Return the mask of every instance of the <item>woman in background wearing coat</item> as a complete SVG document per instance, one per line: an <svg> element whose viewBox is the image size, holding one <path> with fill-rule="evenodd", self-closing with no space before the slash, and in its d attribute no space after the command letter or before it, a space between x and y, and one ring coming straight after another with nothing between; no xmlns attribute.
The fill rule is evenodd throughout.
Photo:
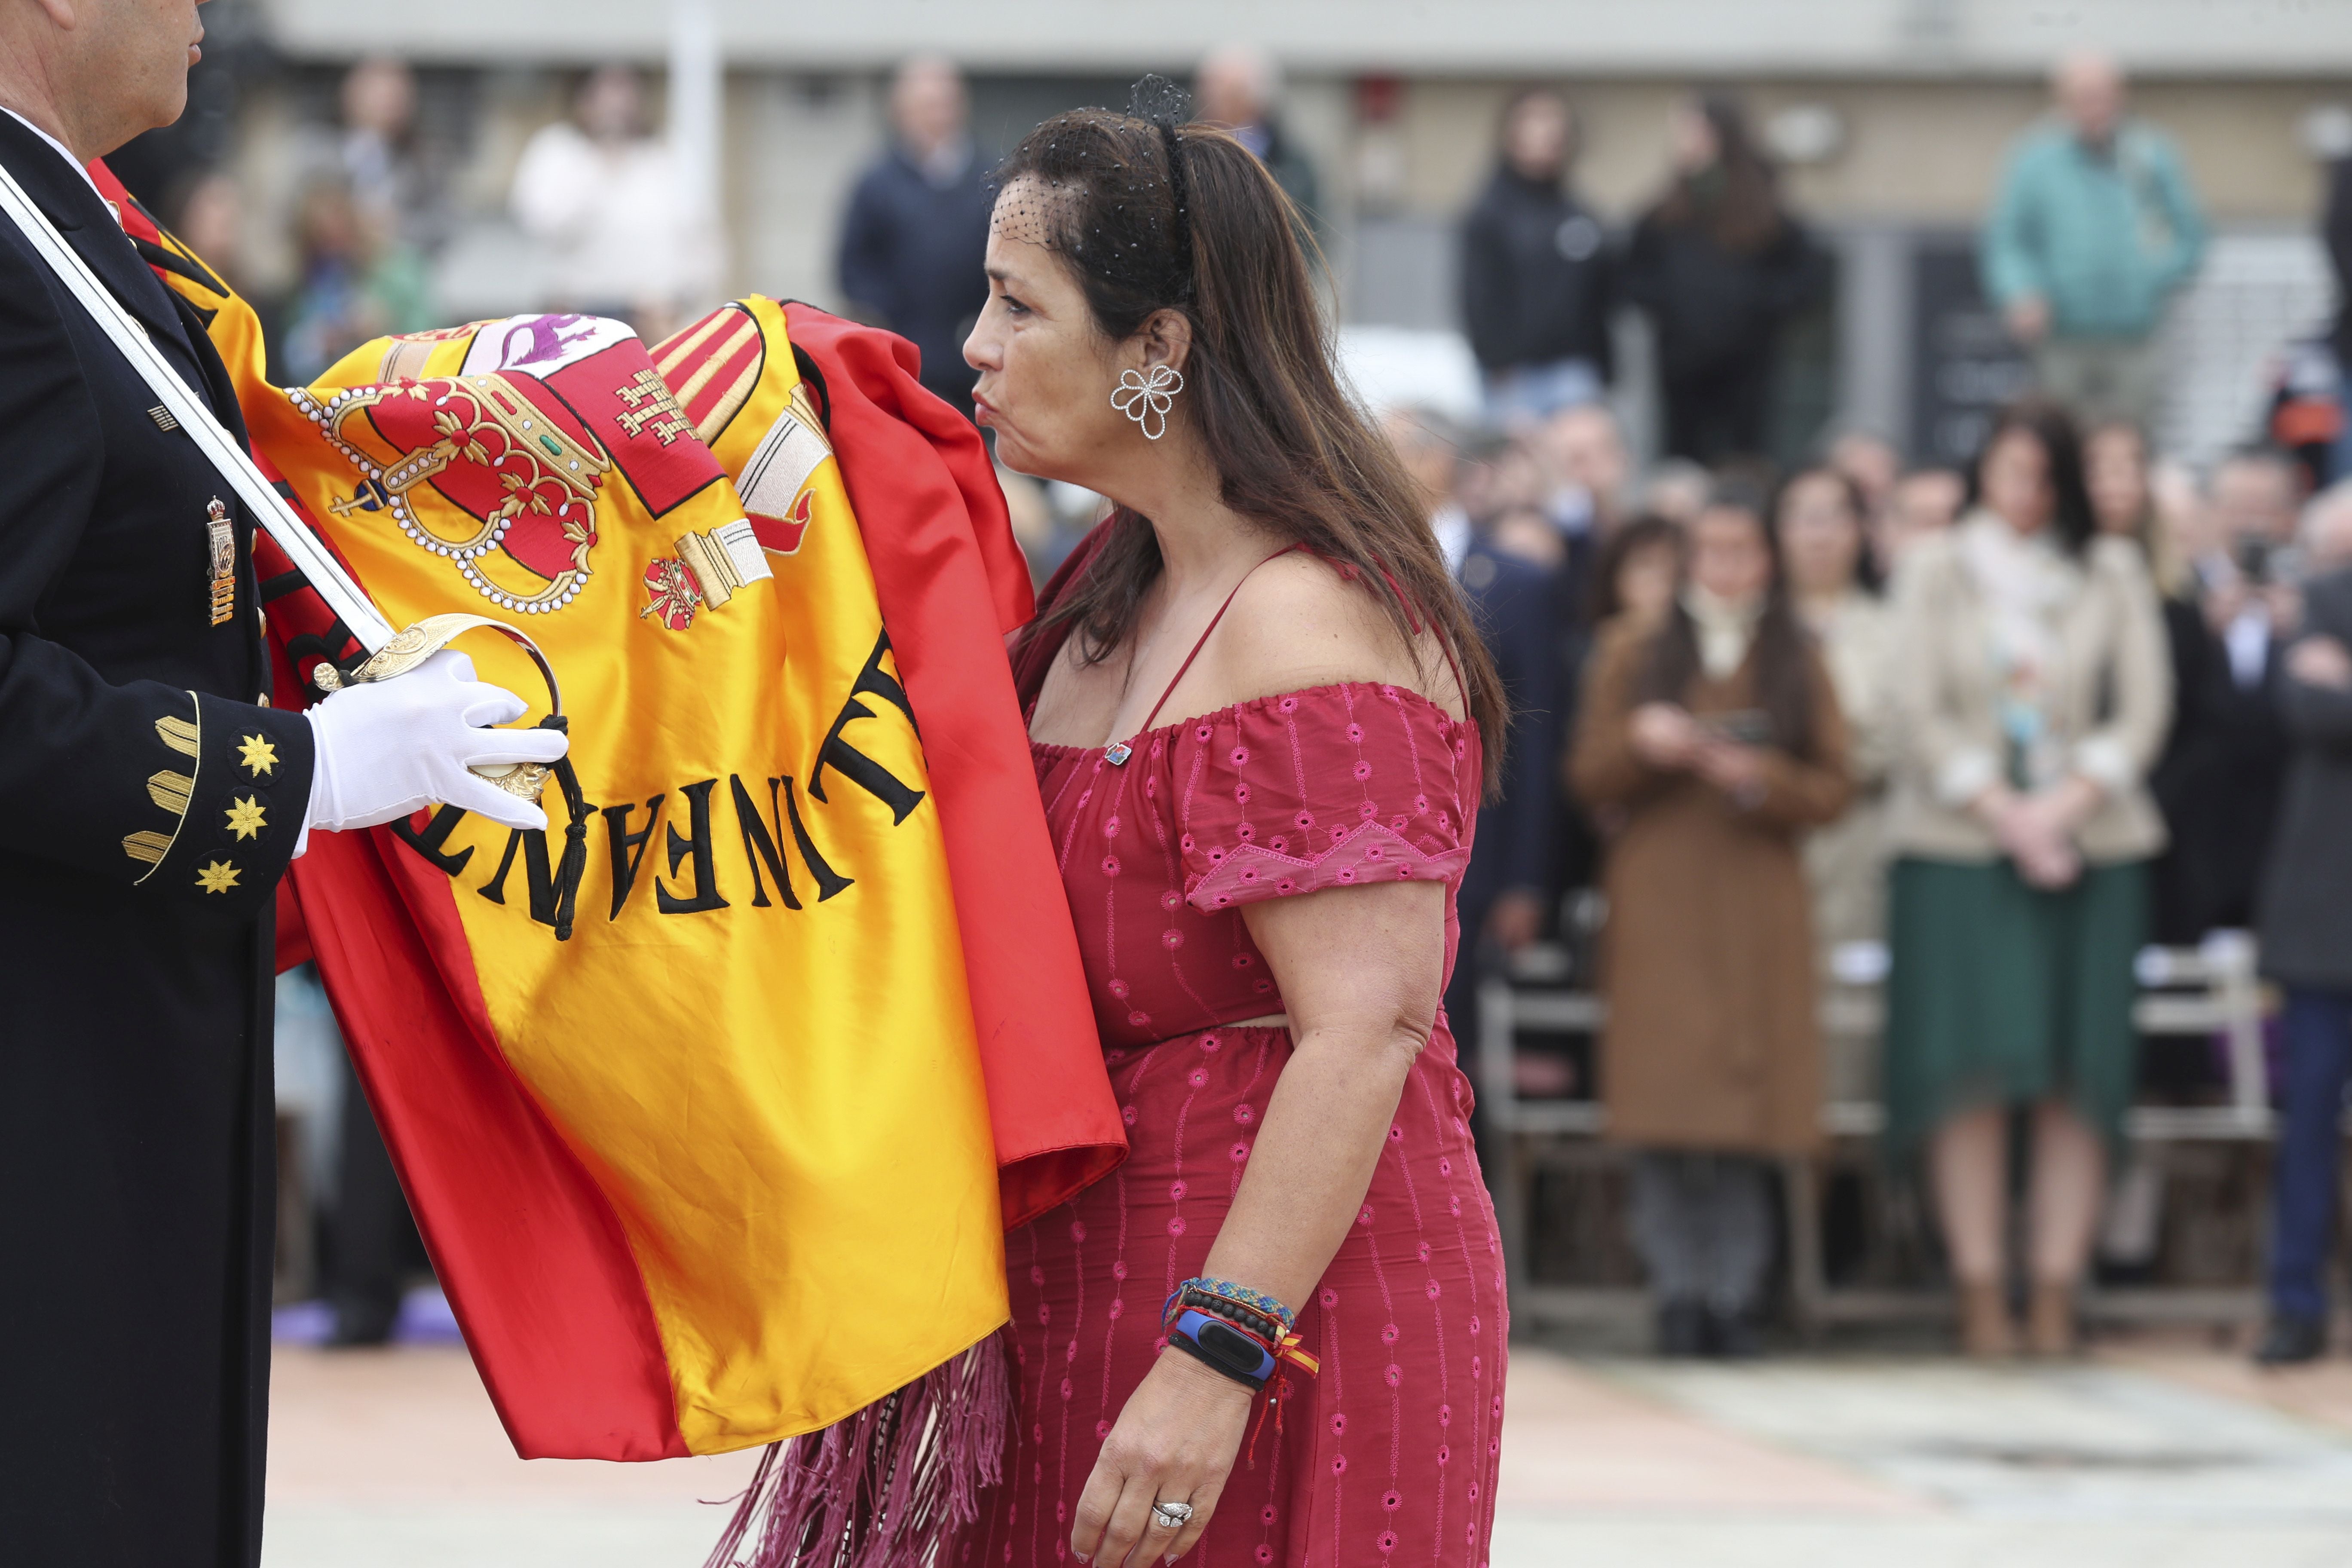
<svg viewBox="0 0 2352 1568"><path fill-rule="evenodd" d="M2217 850L2211 825L2242 810L2231 788L2230 731L2221 694L2231 680L2228 655L2193 596L2195 577L2184 552L2159 519L2146 436L2129 422L2109 422L2087 430L2083 440L2085 489L2098 531L2134 542L2144 554L2158 593L2173 679L2173 707L2164 746L2147 778L2150 792L2165 822L2168 845L2150 868L2153 922L2149 940L2168 946L2195 946L2212 927L2229 879L2216 876L2212 862L2228 858L2227 850ZM2177 1043L2202 1052L2207 1042L2176 1037Z"/></svg>
<svg viewBox="0 0 2352 1568"><path fill-rule="evenodd" d="M1803 852L1813 899L1814 937L1826 977L1841 947L1883 942L1885 932L1885 779L1894 744L1888 673L1894 626L1868 549L1867 506L1853 479L1824 464L1792 474L1775 497L1772 521L1798 614L1816 639L1847 726L1853 796L1840 819L1808 837ZM1832 1102L1874 1101L1879 1092L1875 1041L1849 1032L1832 1037L1826 1064L1828 1097Z"/></svg>
<svg viewBox="0 0 2352 1568"><path fill-rule="evenodd" d="M1848 729L1854 797L1839 821L1809 837L1805 857L1815 891L1815 935L1824 951L1843 943L1882 941L1884 934L1884 785L1894 745L1889 675L1895 626L1868 552L1866 508L1853 482L1832 468L1815 467L1792 475L1776 496L1772 520L1779 550L1788 570L1793 606L1819 646Z"/></svg>
<svg viewBox="0 0 2352 1568"><path fill-rule="evenodd" d="M1625 297L1648 315L1656 336L1667 454L1709 465L1764 453L1769 396L1782 326L1820 298L1827 279L1826 261L1780 203L1774 169L1755 145L1738 104L1712 94L1677 107L1672 125L1674 179L1665 194L1637 223L1621 272Z"/></svg>
<svg viewBox="0 0 2352 1568"><path fill-rule="evenodd" d="M2147 930L2147 862L2163 847L2164 829L2144 781L2167 732L2172 686L2160 612L2144 557L2134 541L2095 531L2074 426L2055 405L2018 405L1998 416L1976 467L1971 510L1951 531L1922 540L1905 556L1896 587L1895 699L1902 742L1891 793L1890 973L1885 1065L1890 1135L1898 1149L1925 1138L1944 1237L1961 1295L1963 1342L1972 1355L2002 1356L2013 1340L2003 1279L2011 1110L2029 1110L2032 1125L2029 1345L2037 1354L2065 1354L2074 1345L2074 1300L2101 1208L2106 1149L2116 1146L2135 1081L2134 960Z"/></svg>
<svg viewBox="0 0 2352 1568"><path fill-rule="evenodd" d="M1612 1138L1638 1147L1633 1226L1660 1304L1660 1349L1668 1354L1752 1354L1774 1231L1767 1157L1807 1153L1818 1144L1821 1079L1813 944L1800 835L1838 816L1848 796L1845 730L1832 684L1790 602L1759 501L1748 494L1718 493L1692 525L1687 583L1663 622L1614 622L1596 652L1570 770L1579 795L1623 822L1608 848L1604 883L1610 911L1601 971L1611 1012L1603 1040L1602 1087Z"/></svg>
<svg viewBox="0 0 2352 1568"><path fill-rule="evenodd" d="M1570 108L1557 91L1538 88L1517 94L1504 109L1496 171L1460 228L1462 321L1486 378L1488 417L1507 429L1538 424L1560 410L1601 398L1613 370L1610 320L1616 294L1615 259L1601 220L1578 198L1570 183L1577 151L1577 129Z"/></svg>

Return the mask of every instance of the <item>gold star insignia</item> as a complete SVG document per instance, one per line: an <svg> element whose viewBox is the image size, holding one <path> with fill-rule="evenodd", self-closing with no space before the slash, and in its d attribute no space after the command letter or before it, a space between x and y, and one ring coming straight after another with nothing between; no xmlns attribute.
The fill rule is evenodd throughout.
<svg viewBox="0 0 2352 1568"><path fill-rule="evenodd" d="M238 838L253 838L266 825L265 811L253 797L248 796L236 801L226 810L227 825Z"/></svg>
<svg viewBox="0 0 2352 1568"><path fill-rule="evenodd" d="M236 868L228 862L215 860L199 870L196 882L205 891L216 893L225 892L238 883L238 873Z"/></svg>
<svg viewBox="0 0 2352 1568"><path fill-rule="evenodd" d="M243 763L257 775L273 772L277 757L274 743L262 735L249 735L243 738L240 749Z"/></svg>

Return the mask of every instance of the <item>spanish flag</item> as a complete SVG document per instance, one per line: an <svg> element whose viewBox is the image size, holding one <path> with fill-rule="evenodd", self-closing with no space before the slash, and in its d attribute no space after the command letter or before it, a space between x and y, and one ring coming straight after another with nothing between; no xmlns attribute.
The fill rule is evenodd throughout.
<svg viewBox="0 0 2352 1568"><path fill-rule="evenodd" d="M555 313L370 342L308 387L271 386L251 310L92 165L159 277L199 309L236 385L256 455L395 625L460 610L512 621L544 650L562 682L574 771L544 833L513 832L446 807L369 832L314 837L289 897L465 1335L519 1453L637 1460L762 1445L840 1423L984 1342L1007 1317L1002 1235L1111 1168L1124 1152L1001 646L1031 601L984 452L967 424L917 387L906 344L802 308L743 299L651 348L618 322ZM259 557L282 702L317 700L320 672L359 650L279 555ZM544 685L504 638L466 643L483 678L535 699Z"/></svg>

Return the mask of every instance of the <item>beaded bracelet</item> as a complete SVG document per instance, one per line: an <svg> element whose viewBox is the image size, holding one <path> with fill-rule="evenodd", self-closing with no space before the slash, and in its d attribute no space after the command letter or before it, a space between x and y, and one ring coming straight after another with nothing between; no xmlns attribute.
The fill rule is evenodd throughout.
<svg viewBox="0 0 2352 1568"><path fill-rule="evenodd" d="M1200 1292L1181 1292L1171 1300L1163 1313L1163 1324L1174 1315L1189 1310L1202 1311L1235 1324L1261 1337L1278 1339L1284 1331L1278 1321L1266 1313Z"/></svg>
<svg viewBox="0 0 2352 1568"><path fill-rule="evenodd" d="M1180 1314L1189 1310L1199 1310L1236 1325L1269 1342L1279 1340L1286 1331L1284 1325L1269 1312L1186 1286L1180 1286L1164 1301L1161 1317L1163 1329L1173 1322Z"/></svg>
<svg viewBox="0 0 2352 1568"><path fill-rule="evenodd" d="M1196 1277L1183 1281L1178 1288L1178 1292L1195 1291L1247 1308L1270 1317L1286 1332L1296 1328L1296 1313L1274 1297L1232 1282L1205 1277Z"/></svg>

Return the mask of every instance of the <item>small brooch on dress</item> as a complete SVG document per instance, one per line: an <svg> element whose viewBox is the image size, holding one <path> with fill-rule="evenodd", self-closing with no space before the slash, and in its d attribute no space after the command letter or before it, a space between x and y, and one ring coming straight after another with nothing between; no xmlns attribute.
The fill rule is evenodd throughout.
<svg viewBox="0 0 2352 1568"><path fill-rule="evenodd" d="M1106 748L1104 754L1105 760L1114 766L1121 766L1132 756L1132 748L1124 742L1118 742Z"/></svg>

